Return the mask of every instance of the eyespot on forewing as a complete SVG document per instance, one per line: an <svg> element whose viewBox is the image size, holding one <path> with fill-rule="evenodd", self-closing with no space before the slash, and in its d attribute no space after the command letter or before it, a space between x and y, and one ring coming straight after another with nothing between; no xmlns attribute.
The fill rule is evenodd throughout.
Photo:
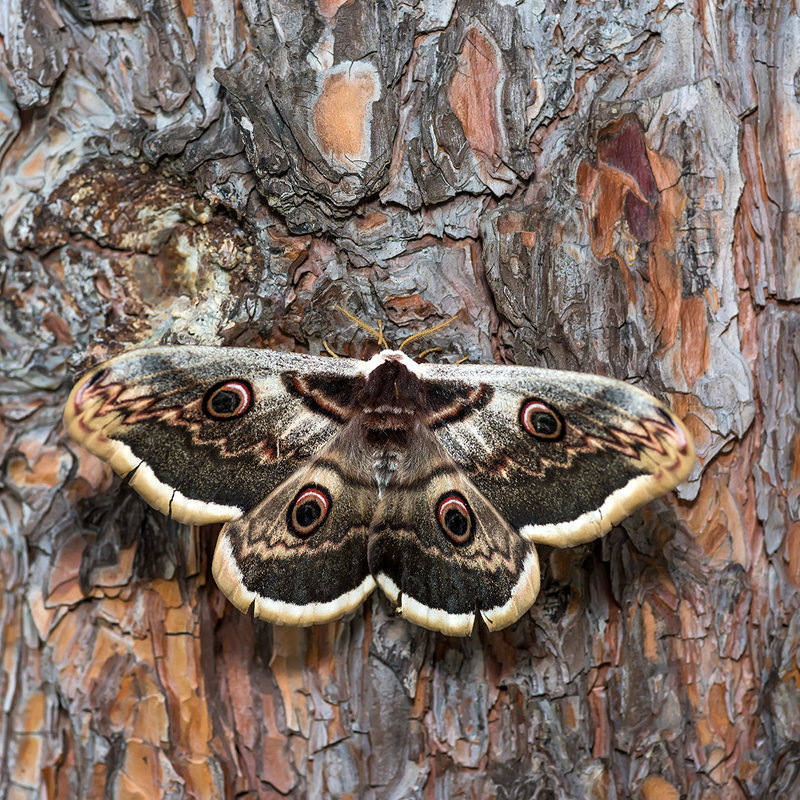
<svg viewBox="0 0 800 800"><path fill-rule="evenodd" d="M203 402L203 410L206 415L213 419L221 420L230 419L242 416L252 407L253 395L252 388L248 382L240 379L235 379L218 383L207 392Z"/></svg>

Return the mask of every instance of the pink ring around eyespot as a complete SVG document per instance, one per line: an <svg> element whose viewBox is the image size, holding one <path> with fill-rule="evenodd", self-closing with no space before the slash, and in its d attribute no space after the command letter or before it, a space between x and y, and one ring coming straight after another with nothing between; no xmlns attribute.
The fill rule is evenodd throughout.
<svg viewBox="0 0 800 800"><path fill-rule="evenodd" d="M204 402L204 406L207 414L215 419L228 419L240 416L247 412L250 408L252 403L252 390L248 384L239 380L231 380L216 386L209 392ZM214 410L212 405L214 398L222 392L228 392L239 396L239 404L230 412L221 412Z"/></svg>
<svg viewBox="0 0 800 800"><path fill-rule="evenodd" d="M289 507L287 517L287 525L292 532L299 536L309 536L323 523L327 516L331 503L329 495L324 489L313 487L308 487L301 490ZM303 507L313 503L317 510L317 514L305 524L298 518L298 514Z"/></svg>
<svg viewBox="0 0 800 800"><path fill-rule="evenodd" d="M474 517L465 499L459 493L451 492L440 498L437 504L436 510L438 522L441 529L454 544L463 545L470 541L474 530ZM454 519L451 514L449 522L448 517L449 512L456 512L456 515L466 521L465 529L461 532L453 530Z"/></svg>
<svg viewBox="0 0 800 800"><path fill-rule="evenodd" d="M562 437L565 429L564 423L560 414L547 404L539 399L534 398L526 401L520 409L520 423L526 432L538 439L546 441L556 441ZM536 426L535 419L536 415L544 415L554 424L553 431L544 431Z"/></svg>

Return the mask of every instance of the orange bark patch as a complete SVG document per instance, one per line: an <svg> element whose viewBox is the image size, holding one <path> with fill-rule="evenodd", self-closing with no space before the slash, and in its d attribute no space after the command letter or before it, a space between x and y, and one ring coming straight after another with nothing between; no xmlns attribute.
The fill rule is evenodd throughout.
<svg viewBox="0 0 800 800"><path fill-rule="evenodd" d="M30 438L21 441L18 447L22 454L9 460L8 473L12 481L18 486L40 486L55 487L60 483L61 465L64 452L61 448L53 446L43 446L41 440Z"/></svg>
<svg viewBox="0 0 800 800"><path fill-rule="evenodd" d="M567 697L561 706L562 712L562 718L567 729L573 730L577 727L578 719L578 713L576 707L576 699L574 698Z"/></svg>
<svg viewBox="0 0 800 800"><path fill-rule="evenodd" d="M649 270L654 293L654 326L659 335L662 350L671 347L675 341L682 312L681 297L682 292L681 277L674 260L674 253L656 244L653 249L649 262ZM691 300L696 298L687 298Z"/></svg>
<svg viewBox="0 0 800 800"><path fill-rule="evenodd" d="M150 588L158 594L163 601L164 605L169 608L177 608L183 606L183 600L180 592L180 588L176 580L154 579L150 582Z"/></svg>
<svg viewBox="0 0 800 800"><path fill-rule="evenodd" d="M642 784L641 789L643 800L679 800L679 792L673 785L660 776L651 775L646 778Z"/></svg>
<svg viewBox="0 0 800 800"><path fill-rule="evenodd" d="M697 723L697 740L701 747L708 747L713 742L714 738L710 725L706 719L699 719Z"/></svg>
<svg viewBox="0 0 800 800"><path fill-rule="evenodd" d="M621 208L624 198L627 193L627 188L620 183L616 175L603 174L597 183L597 193L594 204L593 246L597 255L602 257L614 254L614 233L621 216Z"/></svg>
<svg viewBox="0 0 800 800"><path fill-rule="evenodd" d="M749 564L746 529L745 523L742 517L742 510L730 487L730 476L721 476L719 487L719 503L721 523L727 528L731 553L726 561L734 561L748 568Z"/></svg>
<svg viewBox="0 0 800 800"><path fill-rule="evenodd" d="M73 340L71 332L68 325L65 320L55 314L51 310L45 313L43 320L43 327L55 335L57 341L62 344L72 344Z"/></svg>
<svg viewBox="0 0 800 800"><path fill-rule="evenodd" d="M314 129L322 154L346 166L357 167L356 162L369 161L370 153L369 129L371 121L371 104L380 97L380 86L378 76L373 67L366 64L339 65L324 76L313 116Z"/></svg>
<svg viewBox="0 0 800 800"><path fill-rule="evenodd" d="M731 476L727 470L714 465L703 477L698 495L686 517L692 530L697 531L696 540L706 553L710 563L722 567L734 560L747 568L749 564L747 532L748 526L743 516L742 508L729 487Z"/></svg>
<svg viewBox="0 0 800 800"><path fill-rule="evenodd" d="M658 654L657 640L658 628L656 619L653 613L652 606L646 600L642 605L642 621L643 639L644 655L649 661L654 662L657 660Z"/></svg>
<svg viewBox="0 0 800 800"><path fill-rule="evenodd" d="M800 483L800 430L793 438L790 446L791 458L791 482L796 485L796 484Z"/></svg>
<svg viewBox="0 0 800 800"><path fill-rule="evenodd" d="M718 737L723 737L729 728L730 724L726 702L726 693L724 685L716 683L711 686L708 695L708 711L709 715L708 719L710 727Z"/></svg>
<svg viewBox="0 0 800 800"><path fill-rule="evenodd" d="M589 704L593 725L594 737L592 756L596 758L608 757L611 747L611 733L608 718L608 704L606 688L607 666L600 670L592 688L588 695Z"/></svg>
<svg viewBox="0 0 800 800"><path fill-rule="evenodd" d="M352 4L353 0L319 0L318 7L321 15L329 20L335 17L341 7Z"/></svg>
<svg viewBox="0 0 800 800"><path fill-rule="evenodd" d="M127 643L124 637L105 628L100 628L94 642L89 669L84 673L83 678L86 683L93 683L102 684L107 678L109 668L119 658L125 658L127 654ZM85 642L73 640L70 644L74 646L85 647ZM79 663L78 659L70 659L70 663ZM82 638L86 635L86 631L80 631Z"/></svg>
<svg viewBox="0 0 800 800"><path fill-rule="evenodd" d="M81 633L78 623L77 615L66 614L58 623L50 633L49 642L52 647L53 657L56 668L61 670L73 662L71 654L75 653L74 663L79 663L77 652L79 644L78 640Z"/></svg>
<svg viewBox="0 0 800 800"><path fill-rule="evenodd" d="M158 687L148 676L144 681L139 681L138 690L139 698L130 718L120 720L120 728L130 725L131 734L135 737L155 743L169 740L169 727L165 700ZM143 696L142 693L145 688L149 692Z"/></svg>
<svg viewBox="0 0 800 800"><path fill-rule="evenodd" d="M588 204L592 201L596 191L600 173L595 169L586 161L581 161L578 167L576 178L576 183L579 196L583 203Z"/></svg>
<svg viewBox="0 0 800 800"><path fill-rule="evenodd" d="M166 711L166 704L162 691L147 672L147 666L143 664L137 667L134 672L124 675L118 687L118 692L108 711L108 719L117 729L128 731L129 735L141 740L155 744L169 739L169 722Z"/></svg>
<svg viewBox="0 0 800 800"><path fill-rule="evenodd" d="M297 782L290 766L287 751L286 740L276 737L266 735L263 739L263 763L268 771L263 777L282 794L288 794Z"/></svg>
<svg viewBox="0 0 800 800"><path fill-rule="evenodd" d="M196 683L198 672L197 663L197 640L188 636L164 636L164 665L168 665L167 670L162 676L162 680L168 685L170 694L173 699L178 712L177 719L173 716L172 720L178 723L179 743L191 753L205 752L212 735L212 726L202 689Z"/></svg>
<svg viewBox="0 0 800 800"><path fill-rule="evenodd" d="M32 733L45 730L45 721L46 701L43 693L38 691L33 693L25 700L22 721L23 731Z"/></svg>
<svg viewBox="0 0 800 800"><path fill-rule="evenodd" d="M355 219L356 226L362 230L370 230L381 226L387 223L388 219L387 215L383 213L375 211L371 211L362 216Z"/></svg>
<svg viewBox="0 0 800 800"><path fill-rule="evenodd" d="M789 579L795 587L800 587L800 522L795 522L790 525L785 537L785 556L788 566L787 574Z"/></svg>
<svg viewBox="0 0 800 800"><path fill-rule="evenodd" d="M133 740L129 740L127 744L123 764L113 794L118 797L137 798L161 798L164 794L164 789L161 765L163 755L158 747Z"/></svg>
<svg viewBox="0 0 800 800"><path fill-rule="evenodd" d="M473 27L467 32L463 46L458 58L458 65L453 74L448 90L448 100L453 111L460 121L465 136L473 152L489 157L490 163L495 163L502 148L502 130L498 120L499 113L497 92L502 69L501 59L496 47L479 29Z"/></svg>
<svg viewBox="0 0 800 800"><path fill-rule="evenodd" d="M709 354L709 347L707 327L707 307L702 297L688 297L683 302L680 308L681 349L681 363L687 383L691 385L708 369Z"/></svg>
<svg viewBox="0 0 800 800"><path fill-rule="evenodd" d="M265 770L264 778L281 793L288 794L298 781L291 767L287 739L277 735L264 735L263 740L263 762ZM262 695L262 730L275 732L279 731L278 713L275 707L275 698L270 694ZM259 725L257 720L253 723Z"/></svg>
<svg viewBox="0 0 800 800"><path fill-rule="evenodd" d="M212 769L209 759L202 755L198 758L186 758L183 762L183 776L186 781L187 795L199 797L218 796L219 775L217 769Z"/></svg>
<svg viewBox="0 0 800 800"><path fill-rule="evenodd" d="M38 783L38 777L43 754L43 737L36 735L20 735L16 738L16 759L11 771L12 780L20 785L35 788Z"/></svg>
<svg viewBox="0 0 800 800"><path fill-rule="evenodd" d="M20 171L23 176L34 180L39 179L42 175L47 174L47 166L45 162L45 156L49 154L47 145L36 148L25 160Z"/></svg>

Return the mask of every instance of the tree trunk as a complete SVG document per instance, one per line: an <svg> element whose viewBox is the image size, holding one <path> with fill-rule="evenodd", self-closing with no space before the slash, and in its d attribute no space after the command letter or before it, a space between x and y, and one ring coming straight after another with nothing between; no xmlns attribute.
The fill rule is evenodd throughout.
<svg viewBox="0 0 800 800"><path fill-rule="evenodd" d="M3 471L0 554L3 716L0 731L0 793L7 798L644 798L800 798L800 422L800 17L794 4L467 2L162 2L158 0L14 0L0 15L0 127L2 236L0 434ZM98 460L67 439L59 420L66 393L80 370L134 344L195 342L321 352L323 338L338 353L366 357L376 343L332 309L337 302L372 325L381 319L392 343L457 313L457 321L426 339L450 360L499 361L598 372L638 383L670 404L696 437L698 465L678 495L655 501L596 544L542 552L543 589L531 612L506 631L449 639L396 618L378 592L345 620L306 629L255 623L228 603L209 577L216 528L190 529L151 511Z"/></svg>

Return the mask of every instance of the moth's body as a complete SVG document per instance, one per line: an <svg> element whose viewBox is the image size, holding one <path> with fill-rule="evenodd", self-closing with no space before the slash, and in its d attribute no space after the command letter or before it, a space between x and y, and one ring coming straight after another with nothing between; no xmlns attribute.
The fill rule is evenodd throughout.
<svg viewBox="0 0 800 800"><path fill-rule="evenodd" d="M354 399L351 417L341 435L342 442L353 439L350 475L354 479L372 472L379 500L389 485L404 485L419 479L422 467L421 448L413 445L430 437L423 421L425 395L421 381L416 372L417 364L402 352L385 350L366 363L364 374L366 381L362 389Z"/></svg>
<svg viewBox="0 0 800 800"><path fill-rule="evenodd" d="M535 543L574 544L600 536L639 505L677 485L687 474L693 460L691 440L683 427L655 398L615 380L522 367L420 365L401 352L385 350L366 362L237 349L178 347L137 350L116 358L84 377L72 391L64 416L72 436L113 465L155 507L185 522L224 521L212 567L219 586L239 609L278 623L307 624L333 619L355 608L379 584L400 614L424 626L452 634L468 634L477 612L492 630L512 623L534 602L540 583Z"/></svg>
<svg viewBox="0 0 800 800"><path fill-rule="evenodd" d="M404 361L414 365L404 353L392 351L385 351L370 362L365 372L366 382L355 403L353 417L342 434L343 438L351 436L357 439L360 457L357 473L362 475L372 470L379 500L398 470L403 471L404 461L413 455L411 444L413 434L418 433L419 421L420 381Z"/></svg>

